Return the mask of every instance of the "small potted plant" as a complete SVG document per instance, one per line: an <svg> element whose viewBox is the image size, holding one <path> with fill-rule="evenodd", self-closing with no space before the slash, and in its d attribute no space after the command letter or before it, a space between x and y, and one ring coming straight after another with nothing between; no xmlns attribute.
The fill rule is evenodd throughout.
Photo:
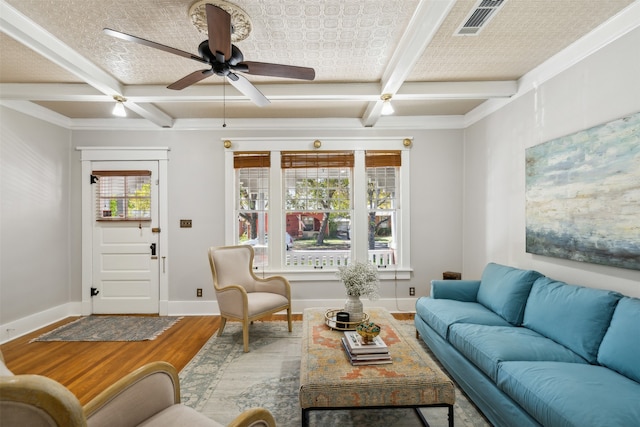
<svg viewBox="0 0 640 427"><path fill-rule="evenodd" d="M380 297L378 293L379 287L379 278L376 266L368 262L356 261L355 262L339 268L337 274L343 283L345 287L347 298L344 311L349 313L349 320L352 322L358 322L362 320L363 314L363 306L360 300L360 296L366 296L371 300L376 300Z"/></svg>
<svg viewBox="0 0 640 427"><path fill-rule="evenodd" d="M371 343L380 333L380 326L372 322L364 322L358 325L356 329L359 335L362 337L365 344Z"/></svg>

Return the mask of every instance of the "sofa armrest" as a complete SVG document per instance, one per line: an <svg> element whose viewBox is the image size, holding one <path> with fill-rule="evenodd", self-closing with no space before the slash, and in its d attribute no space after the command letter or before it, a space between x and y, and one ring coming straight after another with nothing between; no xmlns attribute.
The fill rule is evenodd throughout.
<svg viewBox="0 0 640 427"><path fill-rule="evenodd" d="M236 417L232 422L227 425L227 427L276 427L276 423L274 418L268 410L264 408L254 408L246 410Z"/></svg>
<svg viewBox="0 0 640 427"><path fill-rule="evenodd" d="M431 290L430 297L436 299L449 299L466 302L477 302L477 295L480 284L480 280L431 280Z"/></svg>
<svg viewBox="0 0 640 427"><path fill-rule="evenodd" d="M117 426L121 427L136 426L164 409L180 402L180 392L178 375L175 369L171 364L164 362L152 362L125 376L109 387L89 402L84 408L88 426L92 427L105 426Z"/></svg>

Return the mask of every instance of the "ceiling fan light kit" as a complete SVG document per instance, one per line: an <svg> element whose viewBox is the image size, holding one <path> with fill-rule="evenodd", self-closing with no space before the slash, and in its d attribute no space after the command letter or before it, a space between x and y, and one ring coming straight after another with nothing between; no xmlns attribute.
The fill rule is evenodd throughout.
<svg viewBox="0 0 640 427"><path fill-rule="evenodd" d="M116 102L116 103L112 111L112 115L119 117L126 117L127 115L126 110L124 106L124 103L127 99L123 97L118 95L113 96L113 97Z"/></svg>
<svg viewBox="0 0 640 427"><path fill-rule="evenodd" d="M312 68L260 62L244 61L244 57L239 48L232 43L237 40L242 40L241 35L247 37L251 29L251 22L242 9L229 3L216 0L198 1L193 5L189 11L195 26L201 30L205 23L208 39L199 44L198 51L200 56L135 36L111 29L105 27L104 32L111 36L150 47L207 64L210 68L196 71L167 86L170 90L181 90L194 84L214 74L226 78L240 92L246 96L258 106L266 106L271 102L248 80L241 73L265 76L310 80L315 80L315 70Z"/></svg>

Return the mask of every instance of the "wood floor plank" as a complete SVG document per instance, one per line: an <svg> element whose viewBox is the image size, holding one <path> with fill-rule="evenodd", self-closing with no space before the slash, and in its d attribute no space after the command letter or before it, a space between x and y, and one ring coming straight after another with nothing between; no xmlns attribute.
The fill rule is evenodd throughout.
<svg viewBox="0 0 640 427"><path fill-rule="evenodd" d="M9 369L16 374L36 374L46 376L60 382L76 395L83 405L87 403L101 391L128 373L152 361L162 360L171 363L178 371L182 370L220 326L220 316L186 316L154 340L134 342L29 342L44 333L77 319L77 317L68 318L6 343L0 346L6 363ZM413 319L413 313L394 313L394 317L401 319ZM286 320L286 316L278 314L264 319L263 321ZM293 314L293 320L301 320L303 315Z"/></svg>

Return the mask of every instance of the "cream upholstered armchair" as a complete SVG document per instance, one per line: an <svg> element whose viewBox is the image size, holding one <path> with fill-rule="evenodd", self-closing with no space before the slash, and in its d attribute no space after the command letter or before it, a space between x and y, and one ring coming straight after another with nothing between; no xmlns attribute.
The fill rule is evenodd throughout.
<svg viewBox="0 0 640 427"><path fill-rule="evenodd" d="M180 403L180 393L178 376L174 367L166 362L152 362L127 375L97 396L83 408L77 398L61 384L44 376L34 375L14 375L6 368L0 352L0 426L5 427L34 427L49 426L72 427L108 427L159 426L220 427L224 426ZM228 427L275 427L275 422L270 412L263 408L253 408L243 412L230 423Z"/></svg>
<svg viewBox="0 0 640 427"><path fill-rule="evenodd" d="M253 273L254 249L248 245L211 247L208 252L215 290L221 315L221 325L218 332L218 337L222 334L227 320L242 321L244 351L249 352L249 324L255 320L286 309L289 333L292 331L291 304L291 298L290 285L287 279L281 276L272 276L265 278L260 278Z"/></svg>

